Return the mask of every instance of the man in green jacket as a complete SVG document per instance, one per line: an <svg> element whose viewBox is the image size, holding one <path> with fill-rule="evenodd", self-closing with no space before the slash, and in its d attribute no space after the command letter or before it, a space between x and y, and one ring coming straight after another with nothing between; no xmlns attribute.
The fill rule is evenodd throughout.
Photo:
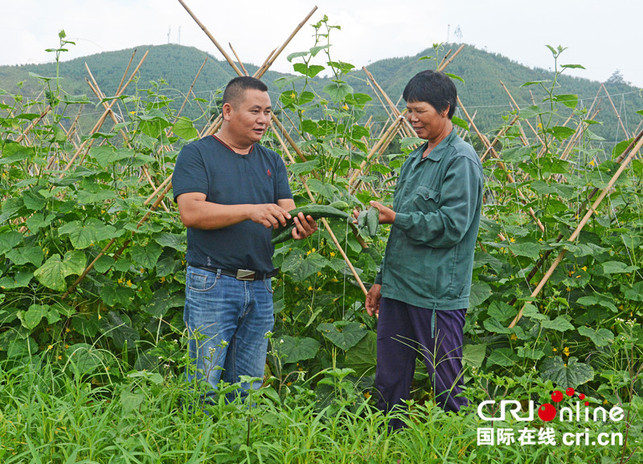
<svg viewBox="0 0 643 464"><path fill-rule="evenodd" d="M481 163L473 148L456 134L451 119L456 108L457 93L455 85L444 73L423 71L412 78L404 89L403 97L407 103L407 117L419 137L428 141L411 153L403 166L395 190L392 210L376 202L370 203L380 211L380 223L392 224L383 262L374 284L366 295L366 309L369 315L378 315L377 366L375 384L379 394L378 405L383 411L389 411L409 399L416 358L421 355L431 377L436 401L444 410L457 411L468 402L466 398L455 396L461 392L463 330L470 292L475 244L478 231L482 199L483 175ZM388 425L392 428L402 427L403 423L396 418Z"/></svg>

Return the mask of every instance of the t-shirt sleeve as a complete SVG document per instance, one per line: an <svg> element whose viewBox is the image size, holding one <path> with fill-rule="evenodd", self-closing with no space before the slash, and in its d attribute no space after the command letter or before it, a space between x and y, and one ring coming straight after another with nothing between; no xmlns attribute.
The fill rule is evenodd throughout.
<svg viewBox="0 0 643 464"><path fill-rule="evenodd" d="M287 199L291 199L293 198L291 190L289 184L287 171L284 163L281 157L280 158L277 154L276 159L277 168L276 187L276 200Z"/></svg>
<svg viewBox="0 0 643 464"><path fill-rule="evenodd" d="M198 192L207 195L209 191L208 186L207 174L200 151L190 144L183 147L178 156L172 178L172 182L174 201L180 195L184 193Z"/></svg>

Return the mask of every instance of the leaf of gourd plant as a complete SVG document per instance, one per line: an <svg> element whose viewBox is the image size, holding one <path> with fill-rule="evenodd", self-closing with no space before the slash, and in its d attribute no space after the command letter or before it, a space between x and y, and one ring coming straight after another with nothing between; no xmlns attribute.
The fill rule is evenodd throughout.
<svg viewBox="0 0 643 464"><path fill-rule="evenodd" d="M176 135L186 140L192 140L198 138L198 132L194 126L191 120L185 117L179 117L174 124L172 128L172 132Z"/></svg>
<svg viewBox="0 0 643 464"><path fill-rule="evenodd" d="M361 339L365 337L368 332L369 331L358 322L337 321L333 323L323 323L318 325L317 330L319 331L336 346L345 351L347 351L361 341Z"/></svg>
<svg viewBox="0 0 643 464"><path fill-rule="evenodd" d="M487 283L478 281L472 283L470 296L469 300L471 308L477 307L481 304L491 296L491 287Z"/></svg>
<svg viewBox="0 0 643 464"><path fill-rule="evenodd" d="M591 339L597 347L605 346L612 343L614 340L614 334L609 330L605 328L600 328L596 330L586 326L578 327L578 333L583 336Z"/></svg>
<svg viewBox="0 0 643 464"><path fill-rule="evenodd" d="M84 224L79 221L72 221L62 226L58 229L60 235L68 235L73 246L77 249L83 249L95 244L103 240L119 237L126 232L122 229L117 229L113 226L104 224L99 220L95 218L90 218Z"/></svg>
<svg viewBox="0 0 643 464"><path fill-rule="evenodd" d="M586 364L578 362L576 357L570 357L566 364L561 357L547 358L542 364L541 369L541 377L545 380L550 380L558 387L563 389L572 388L576 388L581 385L590 381L594 378L594 371L592 367Z"/></svg>
<svg viewBox="0 0 643 464"><path fill-rule="evenodd" d="M4 254L9 251L16 247L22 240L22 234L16 231L7 231L0 234L0 254Z"/></svg>
<svg viewBox="0 0 643 464"><path fill-rule="evenodd" d="M23 265L29 263L33 264L35 266L40 266L44 258L44 253L40 247L36 246L30 246L26 247L15 248L6 253L6 257L10 259L14 264L19 265Z"/></svg>
<svg viewBox="0 0 643 464"><path fill-rule="evenodd" d="M30 331L37 327L41 320L48 314L49 310L49 305L44 305L32 304L26 312L20 311L18 313L18 317L24 327Z"/></svg>
<svg viewBox="0 0 643 464"><path fill-rule="evenodd" d="M344 358L344 364L345 366L354 370L357 376L361 376L371 374L373 373L376 365L377 339L376 333L372 331L367 331L367 334L353 347L346 351Z"/></svg>
<svg viewBox="0 0 643 464"><path fill-rule="evenodd" d="M613 303L613 299L611 296L598 293L594 293L596 294L581 297L576 300L576 303L580 305L589 306L595 305L607 308L614 312L618 312L617 306Z"/></svg>
<svg viewBox="0 0 643 464"><path fill-rule="evenodd" d="M553 320L542 320L541 324L543 328L550 329L558 331L563 332L570 330L574 330L574 326L566 319L562 316L558 316Z"/></svg>
<svg viewBox="0 0 643 464"><path fill-rule="evenodd" d="M618 261L608 261L602 263L603 273L608 274L627 273L632 272L638 270L638 266L628 265L622 262Z"/></svg>
<svg viewBox="0 0 643 464"><path fill-rule="evenodd" d="M487 358L487 366L499 365L500 366L507 367L512 365L519 361L519 359L516 354L514 354L511 348L505 348L492 349L491 355Z"/></svg>
<svg viewBox="0 0 643 464"><path fill-rule="evenodd" d="M69 347L66 351L67 356L72 366L76 369L79 374L89 374L96 370L100 366L106 364L107 360L105 353L91 345L84 343L78 343Z"/></svg>
<svg viewBox="0 0 643 464"><path fill-rule="evenodd" d="M130 251L130 255L135 264L139 265L147 269L153 269L155 266L162 252L162 248L156 243L149 243L144 246L137 245L132 247Z"/></svg>
<svg viewBox="0 0 643 464"><path fill-rule="evenodd" d="M295 337L286 335L273 340L272 345L280 358L282 363L286 364L306 360L315 357L320 347L320 343L315 339L308 337Z"/></svg>
<svg viewBox="0 0 643 464"><path fill-rule="evenodd" d="M35 234L41 229L48 227L55 218L55 214L50 214L45 216L45 213L41 212L37 212L28 218L26 222L27 226L31 232Z"/></svg>
<svg viewBox="0 0 643 464"><path fill-rule="evenodd" d="M13 275L3 276L5 277L0 278L0 289L4 290L18 288L27 287L34 275L33 272L20 270Z"/></svg>
<svg viewBox="0 0 643 464"><path fill-rule="evenodd" d="M52 255L43 265L34 271L34 275L39 281L43 285L54 290L63 291L67 288L65 281L65 277L72 275L80 275L84 270L86 262L85 254L82 251L75 250L68 251L62 259L59 254Z"/></svg>
<svg viewBox="0 0 643 464"><path fill-rule="evenodd" d="M322 90L329 95L334 103L337 103L345 99L347 95L353 92L352 87L344 82L341 81L326 85Z"/></svg>
<svg viewBox="0 0 643 464"><path fill-rule="evenodd" d="M169 247L175 249L175 250L184 252L187 247L187 239L185 234L177 234L165 232L154 237L154 240L160 245L164 247Z"/></svg>
<svg viewBox="0 0 643 464"><path fill-rule="evenodd" d="M486 354L486 344L465 344L463 347L463 353L462 358L463 362L471 366L476 368L480 368L484 361Z"/></svg>

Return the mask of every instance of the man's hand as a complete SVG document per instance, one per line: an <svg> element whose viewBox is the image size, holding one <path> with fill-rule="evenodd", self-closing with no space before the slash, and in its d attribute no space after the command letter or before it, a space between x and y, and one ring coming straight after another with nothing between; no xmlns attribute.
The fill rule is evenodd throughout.
<svg viewBox="0 0 643 464"><path fill-rule="evenodd" d="M313 234L318 228L316 221L310 215L305 218L303 213L299 212L297 216L293 218L295 226L292 231L292 237L297 240L303 239Z"/></svg>
<svg viewBox="0 0 643 464"><path fill-rule="evenodd" d="M369 290L366 296L365 304L366 310L369 316L375 315L377 318L379 315L379 308L381 296L381 284L374 284Z"/></svg>
<svg viewBox="0 0 643 464"><path fill-rule="evenodd" d="M280 226L286 226L287 220L291 218L291 216L287 210L276 204L267 203L269 204L258 204L250 205L251 207L249 214L249 219L255 222L263 225L268 228L277 228Z"/></svg>

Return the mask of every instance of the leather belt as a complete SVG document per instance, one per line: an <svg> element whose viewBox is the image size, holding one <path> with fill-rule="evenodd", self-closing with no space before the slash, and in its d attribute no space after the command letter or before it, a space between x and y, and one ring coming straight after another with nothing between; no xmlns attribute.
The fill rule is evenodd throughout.
<svg viewBox="0 0 643 464"><path fill-rule="evenodd" d="M245 281L263 280L278 275L278 269L276 269L267 273L261 273L256 271L245 269L239 269L231 270L227 269L211 268L203 266L193 266L205 270L223 275L234 277L238 280Z"/></svg>

